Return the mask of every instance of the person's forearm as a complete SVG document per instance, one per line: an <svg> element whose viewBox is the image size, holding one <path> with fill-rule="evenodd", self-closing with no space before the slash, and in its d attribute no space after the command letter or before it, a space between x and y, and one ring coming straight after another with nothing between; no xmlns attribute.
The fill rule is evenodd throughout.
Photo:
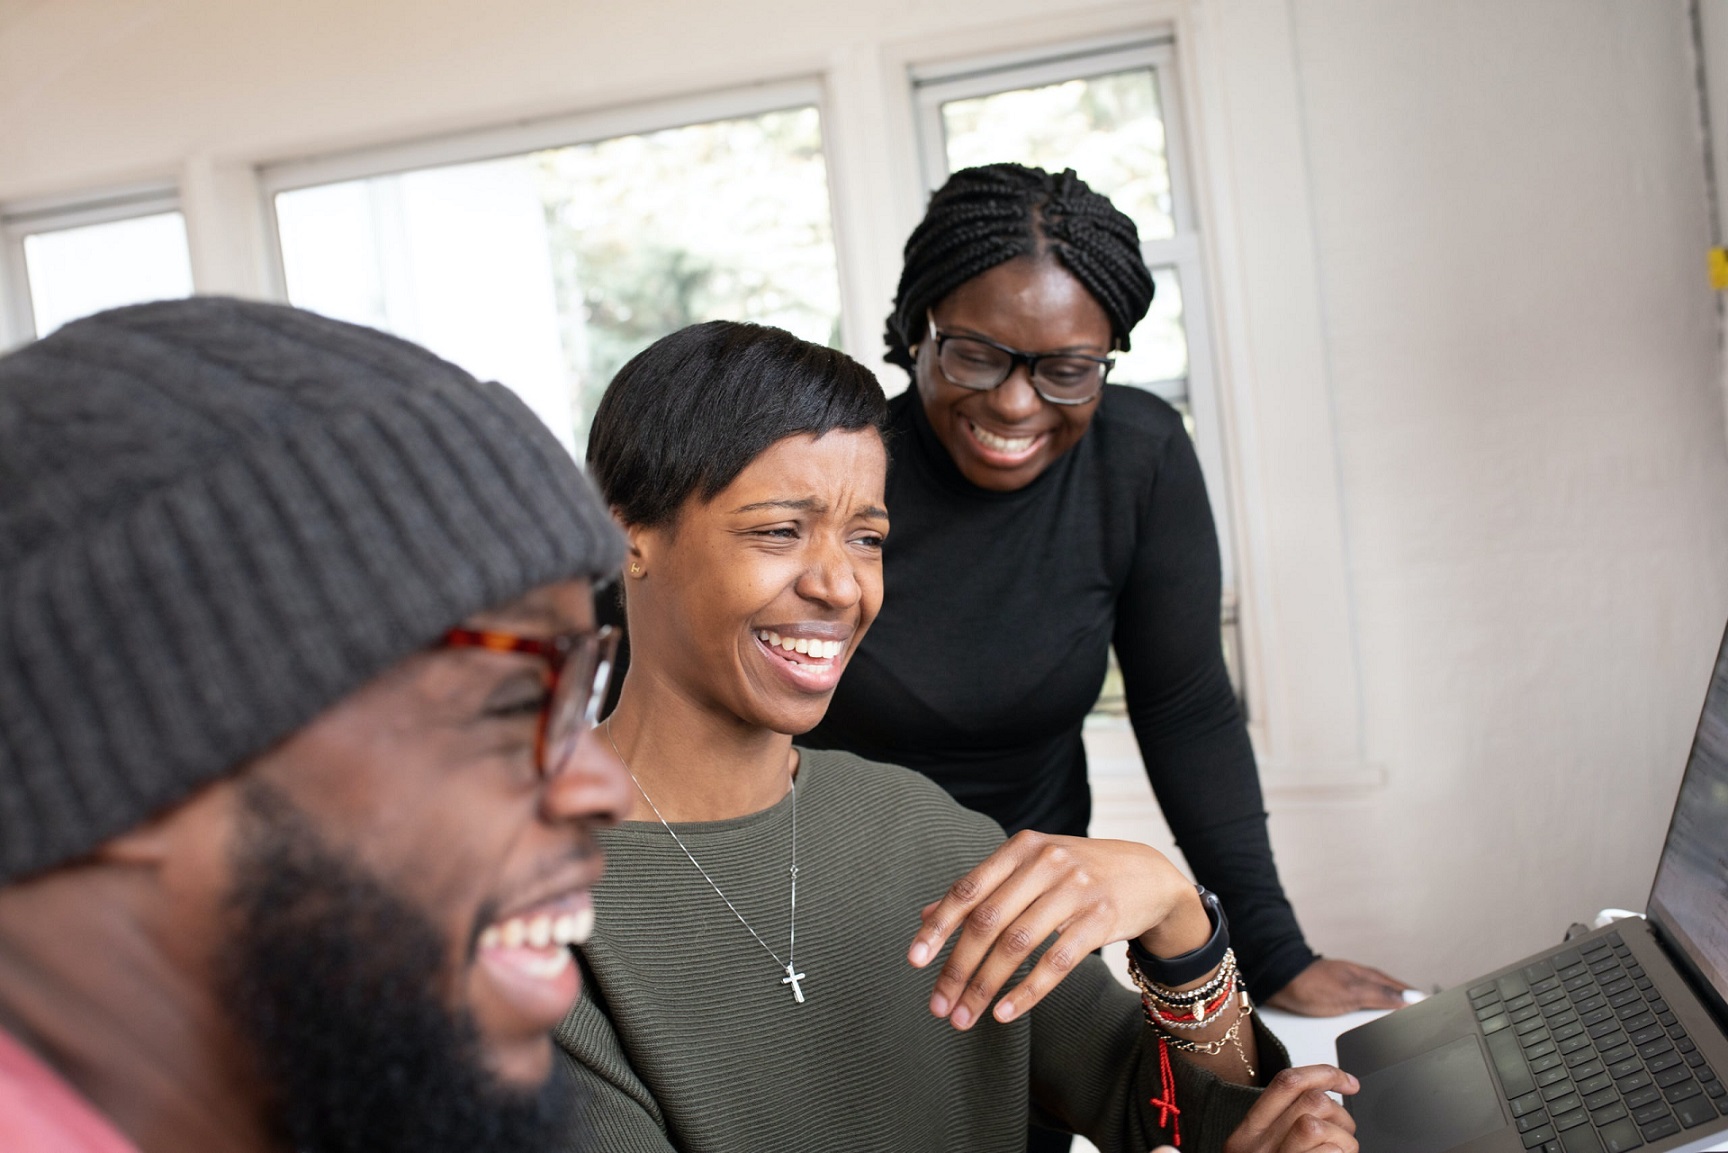
<svg viewBox="0 0 1728 1153"><path fill-rule="evenodd" d="M1245 1085L1258 1085L1257 1047L1250 1021L1252 1010L1234 952L1230 947L1227 923L1212 893L1197 892L1192 903L1204 910L1204 937L1183 918L1183 934L1144 935L1130 948L1129 973L1140 994L1146 1024L1159 1036L1161 1044L1177 1051L1188 1063L1221 1079ZM1187 946L1180 952L1172 952L1173 946ZM1195 966L1207 966L1197 973Z"/></svg>
<svg viewBox="0 0 1728 1153"><path fill-rule="evenodd" d="M1316 959L1304 938L1293 911L1281 888L1273 862L1264 816L1255 814L1206 828L1177 834L1178 842L1198 882L1218 893L1232 924L1232 937L1247 985L1257 1001L1264 1002Z"/></svg>

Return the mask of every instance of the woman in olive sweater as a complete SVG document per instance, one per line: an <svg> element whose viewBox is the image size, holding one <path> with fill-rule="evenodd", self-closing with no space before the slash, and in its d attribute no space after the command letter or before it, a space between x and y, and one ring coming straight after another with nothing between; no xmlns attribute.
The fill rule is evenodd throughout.
<svg viewBox="0 0 1728 1153"><path fill-rule="evenodd" d="M632 772L639 791L629 821L604 835L609 873L595 896L601 924L581 956L589 993L558 1030L569 1072L588 1100L571 1148L610 1150L989 1150L1022 1148L1029 1116L1086 1134L1107 1150L1143 1150L1182 1134L1182 1148L1264 1153L1355 1149L1349 1117L1323 1090L1352 1091L1353 1080L1325 1066L1295 1071L1238 997L1221 916L1163 856L1143 845L1025 833L1003 844L999 829L912 772L843 754L794 749L791 738L814 725L881 602L885 403L871 375L841 355L771 329L717 322L662 339L619 373L596 414L589 463L631 540L624 585L635 656L605 734ZM1204 989L1206 1011L1167 1031L1144 1025L1140 1003L1090 953L1111 940L1131 940L1162 996Z"/></svg>

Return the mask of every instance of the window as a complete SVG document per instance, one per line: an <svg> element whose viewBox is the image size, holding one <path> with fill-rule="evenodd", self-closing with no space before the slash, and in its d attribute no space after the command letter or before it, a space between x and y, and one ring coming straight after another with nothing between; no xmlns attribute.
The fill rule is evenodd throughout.
<svg viewBox="0 0 1728 1153"><path fill-rule="evenodd" d="M940 178L955 169L1011 159L1053 171L1071 167L1134 220L1146 246L1175 236L1170 176L1155 71L1148 66L973 96L963 95L981 80L927 86L922 93L924 105L938 117L942 149ZM1119 358L1112 380L1152 387L1181 408L1187 408L1187 345L1183 324L1179 270L1147 253L1157 286L1153 310L1131 334L1132 350ZM1000 75L986 74L982 82L993 88L1005 79Z"/></svg>
<svg viewBox="0 0 1728 1153"><path fill-rule="evenodd" d="M0 215L12 305L11 327L20 339L47 335L69 321L98 311L127 304L190 295L193 285L185 224L173 192L153 191L67 205L17 209Z"/></svg>
<svg viewBox="0 0 1728 1153"><path fill-rule="evenodd" d="M338 181L309 183L293 170L271 173L285 289L291 303L398 333L518 392L574 450L585 441L588 421L605 386L623 363L656 338L694 322L725 318L775 324L814 342L839 344L839 294L820 121L812 90L804 103L628 134L588 135L588 141ZM471 149L496 148L496 139L481 138Z"/></svg>
<svg viewBox="0 0 1728 1153"><path fill-rule="evenodd" d="M1119 355L1110 380L1155 391L1182 413L1205 471L1219 533L1224 572L1223 645L1233 678L1239 667L1233 558L1227 524L1221 431L1203 314L1203 267L1192 193L1187 184L1174 56L1167 40L1152 40L1122 47L913 70L925 185L933 191L957 168L1011 160L1055 171L1070 168L1135 220L1156 290L1151 310L1130 335L1131 351ZM1102 713L1122 713L1121 680L1113 665L1100 705Z"/></svg>

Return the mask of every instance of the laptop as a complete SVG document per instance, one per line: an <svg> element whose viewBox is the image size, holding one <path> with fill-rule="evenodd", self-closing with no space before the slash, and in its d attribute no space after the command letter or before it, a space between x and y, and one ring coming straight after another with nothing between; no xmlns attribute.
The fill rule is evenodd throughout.
<svg viewBox="0 0 1728 1153"><path fill-rule="evenodd" d="M1728 639L1723 638L1644 917L1621 920L1339 1035L1338 1064L1360 1078L1361 1091L1348 1100L1362 1153L1620 1153L1635 1149L1659 1153L1728 1147L1728 846Z"/></svg>

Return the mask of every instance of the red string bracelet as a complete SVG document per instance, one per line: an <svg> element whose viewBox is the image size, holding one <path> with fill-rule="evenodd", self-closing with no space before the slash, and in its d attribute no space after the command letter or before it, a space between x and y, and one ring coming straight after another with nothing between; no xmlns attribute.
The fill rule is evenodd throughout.
<svg viewBox="0 0 1728 1153"><path fill-rule="evenodd" d="M1159 1039L1160 1087L1160 1096L1151 1099L1149 1103L1159 1109L1158 1123L1161 1128L1168 1127L1172 1135L1172 1144L1179 1148L1181 1143L1179 1116L1181 1111L1175 1103L1175 1081L1168 1052L1168 1040L1161 1035Z"/></svg>
<svg viewBox="0 0 1728 1153"><path fill-rule="evenodd" d="M1235 995L1236 985L1233 979L1223 987L1215 999L1198 1007L1195 1011L1184 1013L1167 1013L1156 1005L1150 995L1143 992L1142 1003L1148 1017L1171 1024L1188 1023L1202 1023L1214 1017Z"/></svg>

